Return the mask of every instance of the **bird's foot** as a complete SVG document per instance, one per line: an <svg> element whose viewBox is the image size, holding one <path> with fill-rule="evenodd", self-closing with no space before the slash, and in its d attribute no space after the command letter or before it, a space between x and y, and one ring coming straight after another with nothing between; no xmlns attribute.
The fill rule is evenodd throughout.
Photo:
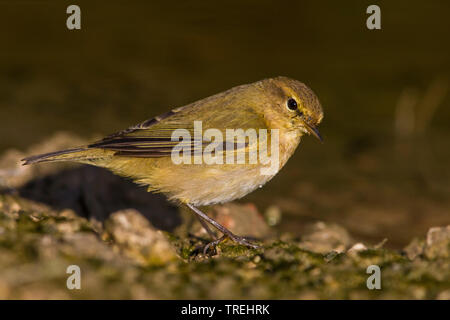
<svg viewBox="0 0 450 320"><path fill-rule="evenodd" d="M204 247L203 252L206 256L208 250L212 249L215 250L215 248L218 244L227 239L229 239L232 241L241 245L255 249L261 248L261 246L255 244L250 242L244 237L237 236L233 234L227 234L209 243Z"/></svg>
<svg viewBox="0 0 450 320"><path fill-rule="evenodd" d="M204 246L203 250L203 254L206 255L207 255L209 249L212 249L212 253L216 252L215 251L216 246L221 242L226 239L227 235L226 237L225 235L213 241L208 243L208 244Z"/></svg>

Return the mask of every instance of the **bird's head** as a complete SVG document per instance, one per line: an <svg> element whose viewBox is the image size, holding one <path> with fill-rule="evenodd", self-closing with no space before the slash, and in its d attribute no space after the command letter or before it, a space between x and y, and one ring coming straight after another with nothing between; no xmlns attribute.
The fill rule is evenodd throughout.
<svg viewBox="0 0 450 320"><path fill-rule="evenodd" d="M321 141L323 140L317 128L323 118L323 111L320 103L317 97L311 89L301 82L287 77L278 77L261 81L261 85L267 96L270 106L272 118L276 118L278 123L289 129L298 131L302 134L306 133L311 134ZM270 113L267 117L271 117Z"/></svg>

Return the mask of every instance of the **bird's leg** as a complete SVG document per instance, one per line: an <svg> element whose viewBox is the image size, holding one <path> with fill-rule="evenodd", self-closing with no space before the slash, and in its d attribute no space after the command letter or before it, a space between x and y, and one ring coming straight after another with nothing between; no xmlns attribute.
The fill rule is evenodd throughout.
<svg viewBox="0 0 450 320"><path fill-rule="evenodd" d="M217 240L217 238L214 232L210 229L205 221L201 216L197 215L196 214L197 219L198 219L202 226L205 230L210 236L213 240Z"/></svg>
<svg viewBox="0 0 450 320"><path fill-rule="evenodd" d="M251 247L256 249L261 247L250 242L244 237L240 237L235 235L230 231L220 224L192 205L190 204L186 204L189 208L193 210L200 218L209 223L221 232L224 235L220 238L215 240L206 246L205 249L206 250L211 247L216 245L226 238L228 238L235 242L245 246Z"/></svg>

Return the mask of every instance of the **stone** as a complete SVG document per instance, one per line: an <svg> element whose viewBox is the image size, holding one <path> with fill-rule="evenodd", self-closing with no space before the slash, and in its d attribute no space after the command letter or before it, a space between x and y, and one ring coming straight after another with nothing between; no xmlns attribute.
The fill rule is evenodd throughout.
<svg viewBox="0 0 450 320"><path fill-rule="evenodd" d="M133 209L128 209L113 213L105 222L105 231L114 244L124 252L129 257L142 264L163 264L177 259L176 252L166 236L160 231L155 229L146 218L142 216L139 212Z"/></svg>

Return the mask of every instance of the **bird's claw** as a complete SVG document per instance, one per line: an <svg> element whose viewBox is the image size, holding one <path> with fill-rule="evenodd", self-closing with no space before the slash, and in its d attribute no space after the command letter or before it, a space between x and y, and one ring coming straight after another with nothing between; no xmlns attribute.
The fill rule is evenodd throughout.
<svg viewBox="0 0 450 320"><path fill-rule="evenodd" d="M209 243L205 246L203 250L203 254L207 255L208 250L211 249L215 249L216 246L227 238L241 245L255 249L261 248L261 246L252 243L248 241L245 237L241 237L234 235L223 235L223 236Z"/></svg>

